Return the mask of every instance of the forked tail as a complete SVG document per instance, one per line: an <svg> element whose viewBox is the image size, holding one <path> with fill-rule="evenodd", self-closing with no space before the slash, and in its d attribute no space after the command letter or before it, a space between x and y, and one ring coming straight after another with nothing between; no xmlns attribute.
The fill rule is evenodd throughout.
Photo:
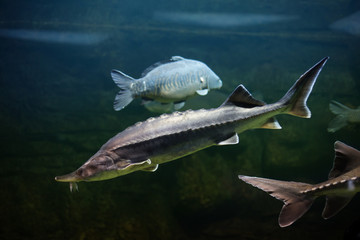
<svg viewBox="0 0 360 240"><path fill-rule="evenodd" d="M284 202L282 209L279 216L279 225L282 227L286 227L290 225L305 214L311 206L315 198L309 196L305 193L305 189L311 188L310 184L294 182L282 181L262 178L239 175L239 179L245 182L266 192L277 199Z"/></svg>
<svg viewBox="0 0 360 240"><path fill-rule="evenodd" d="M314 84L320 72L327 61L330 57L325 57L306 72L302 75L288 91L279 102L287 106L286 113L296 116L306 118L311 118L311 113L306 104L308 97L312 90Z"/></svg>
<svg viewBox="0 0 360 240"><path fill-rule="evenodd" d="M122 109L128 105L133 99L133 95L131 89L131 84L136 80L131 77L117 70L112 70L111 74L112 78L115 83L120 89L118 93L115 98L114 104L114 108L117 112L118 111Z"/></svg>

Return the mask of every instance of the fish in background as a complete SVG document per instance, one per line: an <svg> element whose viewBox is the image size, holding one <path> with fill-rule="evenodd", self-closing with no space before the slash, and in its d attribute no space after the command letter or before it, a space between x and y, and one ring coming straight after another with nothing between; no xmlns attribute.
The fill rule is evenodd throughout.
<svg viewBox="0 0 360 240"><path fill-rule="evenodd" d="M120 89L115 98L114 105L114 109L118 111L124 108L134 99L139 97L145 100L145 104L151 105L150 101L156 101L157 107L163 107L167 109L173 107L165 104L174 104L174 110L180 110L185 104L186 99L197 94L202 96L206 95L212 89L218 89L222 87L222 81L207 65L199 61L188 59L178 56L173 56L170 60L159 62L154 64L146 69L142 74L141 78L135 79L117 70L112 70L111 75L113 80Z"/></svg>
<svg viewBox="0 0 360 240"><path fill-rule="evenodd" d="M349 123L360 123L360 106L356 109L352 109L336 101L332 101L329 105L329 107L330 111L336 115L338 115L329 123L328 132L334 132L340 129L345 126Z"/></svg>
<svg viewBox="0 0 360 240"><path fill-rule="evenodd" d="M4 37L9 38L24 40L40 42L61 44L80 45L94 45L99 43L103 41L107 38L107 34L93 33L76 32L68 31L42 30L18 29L0 29L0 37Z"/></svg>
<svg viewBox="0 0 360 240"><path fill-rule="evenodd" d="M333 23L329 26L332 30L344 32L355 36L360 36L360 11L358 11L348 16Z"/></svg>
<svg viewBox="0 0 360 240"><path fill-rule="evenodd" d="M319 74L328 59L327 56L302 75L281 99L275 103L267 104L252 97L243 85L239 85L220 107L211 109L190 110L183 112L177 112L170 114L166 114L140 122L124 130L109 140L87 161L75 171L66 175L54 177L57 182L70 182L70 189L77 186L77 182L84 181L100 181L113 178L131 173L135 171L144 171L153 172L157 170L159 164L169 162L214 145L226 145L237 144L239 140L238 134L250 129L262 128L271 129L282 129L275 116L281 114L287 114L310 119L311 113L306 104L308 98Z"/></svg>
<svg viewBox="0 0 360 240"><path fill-rule="evenodd" d="M154 19L168 23L170 22L173 23L191 25L210 27L227 28L231 27L248 26L260 25L272 23L276 23L286 21L290 21L298 19L298 17L293 15L267 14L262 14L242 13L202 13L180 12L174 12L158 11L153 14Z"/></svg>
<svg viewBox="0 0 360 240"><path fill-rule="evenodd" d="M316 198L322 196L326 196L326 204L322 214L323 219L329 219L335 215L347 205L356 193L360 191L360 151L357 150L337 140L334 145L335 153L334 164L329 174L329 180L318 184L310 184L297 182L283 181L239 175L239 178L243 181L268 193L275 198L284 202L278 221L281 227L287 227L304 215L309 209Z"/></svg>

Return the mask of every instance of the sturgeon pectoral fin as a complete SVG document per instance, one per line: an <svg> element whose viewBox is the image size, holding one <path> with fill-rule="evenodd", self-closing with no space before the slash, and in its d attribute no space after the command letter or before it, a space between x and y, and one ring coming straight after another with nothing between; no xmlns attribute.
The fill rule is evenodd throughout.
<svg viewBox="0 0 360 240"><path fill-rule="evenodd" d="M202 96L207 95L209 91L208 89L203 89L201 90L197 90L196 93Z"/></svg>
<svg viewBox="0 0 360 240"><path fill-rule="evenodd" d="M147 168L142 169L142 171L153 172L155 172L158 168L158 164L156 164L152 166Z"/></svg>
<svg viewBox="0 0 360 240"><path fill-rule="evenodd" d="M221 145L229 145L238 144L239 142L239 138L236 132L234 135L227 139L216 144Z"/></svg>
<svg viewBox="0 0 360 240"><path fill-rule="evenodd" d="M131 160L124 160L125 164L120 162L118 163L117 164L118 170L123 170L134 166L143 165L149 165L151 164L151 160L149 159L146 160L141 162L131 162Z"/></svg>

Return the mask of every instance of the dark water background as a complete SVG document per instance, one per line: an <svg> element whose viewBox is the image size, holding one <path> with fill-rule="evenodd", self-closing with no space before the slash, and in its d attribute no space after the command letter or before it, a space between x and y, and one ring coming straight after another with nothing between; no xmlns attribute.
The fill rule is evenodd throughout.
<svg viewBox="0 0 360 240"><path fill-rule="evenodd" d="M356 196L344 210L330 220L322 220L321 213L325 198L318 199L307 214L290 227L283 229L278 226L277 219L282 203L259 190L239 181L236 175L240 174L314 183L326 180L333 161L333 143L338 140L360 149L360 125L350 125L333 134L326 132L328 124L334 116L328 109L329 102L334 99L351 107L359 107L360 75L359 36L329 28L332 23L360 10L359 1L341 0L265 1L200 0L150 1L129 0L123 1L4 1L0 1L0 108L1 157L0 180L0 239L283 239L351 239L353 232L360 230L360 197ZM208 96L192 98L185 107L193 109L217 107L238 84L242 83L257 97L267 102L273 102L280 98L300 75L326 55L331 57L321 73L308 102L312 115L312 119L302 119L290 116L278 116L282 130L253 130L241 133L239 145L209 148L187 157L160 166L155 173L138 172L107 181L78 184L80 192L70 193L68 184L55 182L54 177L75 170L99 149L109 138L133 124L156 114L146 111L137 99L121 112L115 112L112 107L114 97L118 90L110 76L111 69L116 68L136 78L150 64L177 55L203 61L223 79L222 90L211 92ZM283 21L272 23L264 21L258 24L232 27L173 22L156 17L160 13L194 13L284 15L292 17ZM7 30L18 30L12 38Z"/></svg>

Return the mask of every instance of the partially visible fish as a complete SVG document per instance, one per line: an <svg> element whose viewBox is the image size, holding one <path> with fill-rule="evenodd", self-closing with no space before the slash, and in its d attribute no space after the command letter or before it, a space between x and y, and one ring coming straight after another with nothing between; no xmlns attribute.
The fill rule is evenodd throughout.
<svg viewBox="0 0 360 240"><path fill-rule="evenodd" d="M330 29L343 32L354 35L355 36L360 36L360 11L358 11L342 19L338 20L330 25Z"/></svg>
<svg viewBox="0 0 360 240"><path fill-rule="evenodd" d="M329 123L328 132L334 132L340 129L345 126L349 123L360 123L360 106L356 109L352 109L336 101L332 101L329 105L329 107L330 111L336 115L338 115Z"/></svg>
<svg viewBox="0 0 360 240"><path fill-rule="evenodd" d="M141 170L153 172L157 169L159 164L166 163L214 145L224 145L237 144L239 140L238 134L249 129L261 128L274 129L282 129L274 116L281 114L287 114L310 119L311 113L306 104L307 99L320 72L328 58L326 57L302 75L288 91L277 103L267 104L252 97L243 85L239 85L220 107L212 109L189 110L185 112L177 112L170 114L165 114L136 124L119 133L104 144L99 151L75 171L66 175L55 177L56 181L71 183L72 188L75 183L81 181L99 181L113 178Z"/></svg>
<svg viewBox="0 0 360 240"><path fill-rule="evenodd" d="M154 13L154 18L157 20L163 21L167 23L171 22L173 23L193 25L211 27L227 28L232 27L247 26L264 25L262 24L276 23L286 21L290 21L298 19L300 17L293 15L271 14L238 13L213 13L209 12L207 13L177 12L173 12L159 11Z"/></svg>
<svg viewBox="0 0 360 240"><path fill-rule="evenodd" d="M239 175L239 178L243 181L268 193L275 198L284 202L284 204L279 216L278 222L281 227L287 227L304 215L309 209L316 198L320 196L326 196L326 204L322 214L323 218L326 219L333 217L335 215L347 205L355 194L360 191L360 151L357 150L339 141L334 143L335 153L334 165L329 174L329 180L318 184L311 184L296 182L283 181Z"/></svg>
<svg viewBox="0 0 360 240"><path fill-rule="evenodd" d="M141 78L135 79L117 70L112 70L111 75L114 81L121 90L119 92L116 96L114 103L114 109L118 111L122 109L130 103L135 98L140 97L148 101L156 101L160 103L174 103L174 109L176 110L180 109L184 106L186 99L196 94L196 93L202 96L207 94L210 89L216 89L221 88L222 82L218 76L205 64L199 61L183 58L179 56L174 56L168 61L155 63L144 71Z"/></svg>
<svg viewBox="0 0 360 240"><path fill-rule="evenodd" d="M33 41L49 43L65 44L78 45L94 45L99 43L103 41L108 37L106 34L98 33L74 32L70 31L40 30L22 29L0 29L0 37L3 37L17 39Z"/></svg>

